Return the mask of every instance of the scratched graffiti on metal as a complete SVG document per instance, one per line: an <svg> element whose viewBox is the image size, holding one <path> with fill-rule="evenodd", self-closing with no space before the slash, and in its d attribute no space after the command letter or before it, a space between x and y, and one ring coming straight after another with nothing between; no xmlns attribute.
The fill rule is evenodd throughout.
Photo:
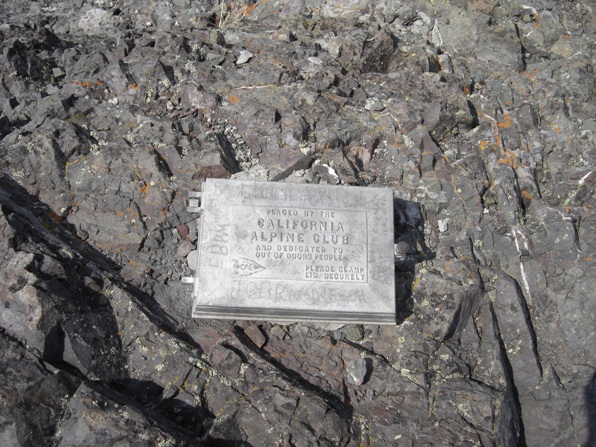
<svg viewBox="0 0 596 447"><path fill-rule="evenodd" d="M282 183L255 182L209 179L204 183L202 193L192 193L189 210L200 213L198 243L194 277L184 279L193 286L193 318L273 319L279 321L353 322L387 324L395 323L395 289L393 223L393 195L391 189Z"/></svg>

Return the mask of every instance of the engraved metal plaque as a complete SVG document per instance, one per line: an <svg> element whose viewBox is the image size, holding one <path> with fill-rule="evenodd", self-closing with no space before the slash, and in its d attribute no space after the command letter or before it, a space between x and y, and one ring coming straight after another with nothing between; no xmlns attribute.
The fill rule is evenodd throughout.
<svg viewBox="0 0 596 447"><path fill-rule="evenodd" d="M395 324L395 283L393 217L393 192L386 188L363 188L357 187L206 179L202 193L192 193L190 211L200 212L195 276L184 281L193 285L193 318L270 319L277 321L302 321Z"/></svg>

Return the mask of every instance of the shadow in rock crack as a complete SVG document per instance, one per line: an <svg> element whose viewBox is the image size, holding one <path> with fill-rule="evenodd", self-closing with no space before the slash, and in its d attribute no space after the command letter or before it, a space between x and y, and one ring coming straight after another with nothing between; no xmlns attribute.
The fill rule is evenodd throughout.
<svg viewBox="0 0 596 447"><path fill-rule="evenodd" d="M231 439L233 440L216 438L211 439L209 445L213 446L222 447L257 447L252 444L246 441L240 440L242 435L241 429L237 427L235 421L230 420L226 425L221 427L221 431L224 432L225 436L234 437L238 438L239 440Z"/></svg>
<svg viewBox="0 0 596 447"><path fill-rule="evenodd" d="M7 175L0 175L0 205L18 218L12 221L20 227L16 230L15 244L24 244L41 242L47 255L55 257L59 254L63 258L84 276L90 275L97 281L102 281L102 276L107 278L129 294L134 301L153 324L189 345L192 349L201 351L200 346L185 332L178 330L174 321L152 296L123 280L119 273L121 267L85 242L75 236L76 230L66 222L58 223L53 219L54 214L49 207L30 194L20 185Z"/></svg>
<svg viewBox="0 0 596 447"><path fill-rule="evenodd" d="M34 325L11 323L11 335L20 340L41 340L43 345L39 347L41 360L78 379L108 399L135 408L159 428L179 440L196 438L204 433L205 427L213 417L201 406L193 407L178 399L176 390L165 397L161 387L150 381L139 381L129 377L127 355L123 348L114 309L105 289L110 282L127 292L130 298L155 325L186 343L189 349L199 355L202 351L195 342L177 331L168 316L150 296L123 281L118 274L118 266L96 250L72 235L65 226L54 221L49 207L39 201L8 176L0 176L0 208L6 223L11 228L9 239L5 245L13 251L3 268L23 269L29 272L29 279L15 277L15 283L6 290L10 293L3 301L5 306L15 306L14 312L19 312L18 294L30 293L38 303L39 321ZM28 308L20 311L26 319L32 311ZM23 260L22 264L15 264L14 260Z"/></svg>
<svg viewBox="0 0 596 447"><path fill-rule="evenodd" d="M215 416L203 409L198 409L177 398L179 392L177 391L170 395L166 395L163 387L151 381L145 380L140 380L127 378L109 382L110 389L118 392L123 395L132 397L145 408L163 417L168 421L172 421L176 423L172 428L178 430L185 430L187 436L201 436L205 433L210 422Z"/></svg>
<svg viewBox="0 0 596 447"><path fill-rule="evenodd" d="M343 422L346 428L351 426L354 414L354 409L347 399L338 396L310 382L298 371L288 367L266 350L257 346L246 334L242 328L238 326L233 326L232 330L238 341L254 354L271 365L274 368L279 371L285 380L297 389L301 390L302 394L317 396L323 400L337 415Z"/></svg>
<svg viewBox="0 0 596 447"><path fill-rule="evenodd" d="M395 270L396 292L396 323L401 325L413 312L413 302L412 293L416 264L435 258L435 254L426 246L424 238L424 219L420 204L402 199L394 198L394 239L397 249Z"/></svg>
<svg viewBox="0 0 596 447"><path fill-rule="evenodd" d="M596 447L596 372L595 370L591 379L586 386L584 391L585 403L587 410L589 433L588 442L582 447Z"/></svg>

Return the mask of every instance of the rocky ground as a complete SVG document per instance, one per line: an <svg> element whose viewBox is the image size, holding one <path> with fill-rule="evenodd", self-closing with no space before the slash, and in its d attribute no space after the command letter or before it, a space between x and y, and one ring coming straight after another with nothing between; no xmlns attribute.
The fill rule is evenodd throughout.
<svg viewBox="0 0 596 447"><path fill-rule="evenodd" d="M595 7L593 1L447 0L323 0L236 2L223 9L213 0L5 0L0 3L0 258L0 386L0 444L4 446L176 446L596 446L595 162L596 158ZM425 246L435 257L398 268L398 326L281 324L271 322L191 320L190 292L179 279L190 274L185 259L196 243L196 222L186 210L187 194L209 177L394 187L398 238L408 239L413 257Z"/></svg>

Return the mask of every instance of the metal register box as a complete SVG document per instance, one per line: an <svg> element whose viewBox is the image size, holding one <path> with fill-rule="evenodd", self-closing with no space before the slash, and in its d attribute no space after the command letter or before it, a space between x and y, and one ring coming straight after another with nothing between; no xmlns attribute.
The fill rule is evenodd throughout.
<svg viewBox="0 0 596 447"><path fill-rule="evenodd" d="M254 319L271 319L277 321L312 321L325 322L395 324L395 287L393 209L393 194L391 189L207 179L200 193L192 193L189 210L200 213L196 275L183 281L193 285L193 318Z"/></svg>

